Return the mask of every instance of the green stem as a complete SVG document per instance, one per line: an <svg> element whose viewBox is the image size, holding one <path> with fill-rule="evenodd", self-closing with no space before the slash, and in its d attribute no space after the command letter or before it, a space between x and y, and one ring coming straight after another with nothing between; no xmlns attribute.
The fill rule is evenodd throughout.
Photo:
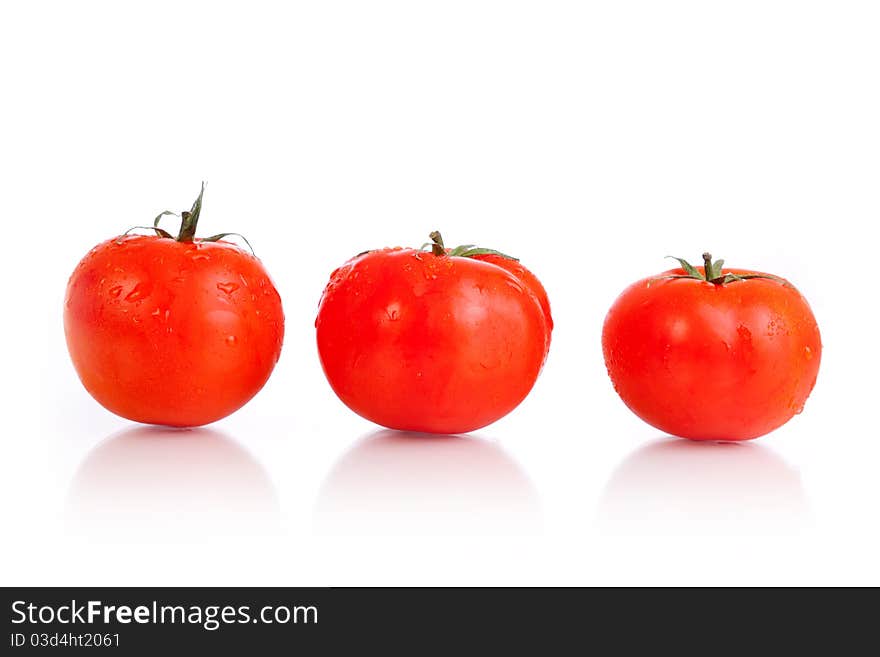
<svg viewBox="0 0 880 657"><path fill-rule="evenodd" d="M180 242L192 242L195 236L202 206L203 195L204 191L204 183L203 181L200 192L190 211L185 211L181 213L182 221L181 227L177 239Z"/></svg>
<svg viewBox="0 0 880 657"><path fill-rule="evenodd" d="M731 272L724 274L723 270L724 260L720 259L713 263L711 254L707 252L702 254L704 265L704 274L684 259L673 256L667 256L678 261L685 272L683 275L676 274L661 276L653 280L676 279L689 279L709 282L720 287L732 282L754 279L763 279L774 280L784 285L791 286L788 282L778 277L767 274L753 273L735 274Z"/></svg>
<svg viewBox="0 0 880 657"><path fill-rule="evenodd" d="M712 261L712 255L708 252L704 252L702 256L704 263L704 277L707 282L712 282L715 277L713 272Z"/></svg>
<svg viewBox="0 0 880 657"><path fill-rule="evenodd" d="M433 255L438 256L446 256L447 254L443 240L441 235L439 231L432 231L429 236L432 242L432 251Z"/></svg>

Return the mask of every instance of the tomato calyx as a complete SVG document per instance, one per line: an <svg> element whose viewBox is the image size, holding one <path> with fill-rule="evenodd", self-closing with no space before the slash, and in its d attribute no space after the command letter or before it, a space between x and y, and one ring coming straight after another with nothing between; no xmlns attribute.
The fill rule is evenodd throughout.
<svg viewBox="0 0 880 657"><path fill-rule="evenodd" d="M183 211L179 214L168 210L159 213L155 218L152 226L135 226L126 231L121 237L125 237L134 230L153 230L158 237L166 239L173 239L178 242L184 243L203 242L216 242L226 237L233 236L241 238L248 247L251 253L255 255L254 250L247 238L236 232L224 232L204 238L196 238L196 231L202 208L205 185L203 180L199 194L188 211ZM181 218L181 224L177 237L158 226L162 218L169 215Z"/></svg>
<svg viewBox="0 0 880 657"><path fill-rule="evenodd" d="M494 255L514 261L519 263L519 259L496 250L481 247L471 244L461 245L450 249L445 246L441 233L435 230L430 233L429 237L431 241L423 243L418 251L428 251L438 257L466 257L470 258L482 255ZM357 254L354 258L357 258L376 251L376 249L368 249Z"/></svg>
<svg viewBox="0 0 880 657"><path fill-rule="evenodd" d="M771 275L758 273L746 274L735 274L729 271L726 275L723 271L724 259L720 259L713 261L711 253L705 251L702 255L704 265L702 272L684 259L674 256L666 256L679 262L680 266L687 273L683 275L674 274L657 277L658 280L673 279L693 279L711 283L717 286L722 286L734 282L755 279L768 279L784 283L783 279Z"/></svg>
<svg viewBox="0 0 880 657"><path fill-rule="evenodd" d="M445 247L441 233L435 230L430 233L429 237L431 241L422 245L421 250L425 250L429 247L432 254L439 257L472 257L482 255L496 255L514 261L518 261L519 259L496 250L486 248L478 247L472 244L461 245L451 249Z"/></svg>

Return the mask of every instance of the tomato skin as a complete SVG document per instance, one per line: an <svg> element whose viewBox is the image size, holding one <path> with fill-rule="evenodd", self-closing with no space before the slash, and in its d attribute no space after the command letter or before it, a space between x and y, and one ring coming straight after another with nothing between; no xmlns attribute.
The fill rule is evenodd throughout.
<svg viewBox="0 0 880 657"><path fill-rule="evenodd" d="M389 428L430 433L463 433L484 427L510 412L527 396L539 374L549 349L551 326L534 291L514 274L493 264L466 257L437 256L429 252L399 248L368 252L351 260L333 273L323 295L316 322L318 351L328 382L342 401L362 417Z"/></svg>
<svg viewBox="0 0 880 657"><path fill-rule="evenodd" d="M550 330L553 328L553 323L550 305L548 296L544 287L538 278L519 261L499 254L479 254L471 257L477 260L487 262L500 267L510 272L526 285L535 295L539 302L547 320Z"/></svg>
<svg viewBox="0 0 880 657"><path fill-rule="evenodd" d="M96 400L113 413L138 422L182 427L203 425L225 417L247 403L265 384L281 354L285 321L279 295L259 260L233 244L224 242L183 242L152 236L129 236L105 241L90 251L77 266L68 283L64 311L65 334L72 361L84 386Z"/></svg>
<svg viewBox="0 0 880 657"><path fill-rule="evenodd" d="M655 277L642 280L628 287L612 305L604 324L602 342L606 366L614 387L627 406L644 421L667 433L689 439L735 441L753 439L778 428L801 410L816 381L822 350L819 329L809 305L794 287L780 279L756 278L719 285L690 278L670 279ZM724 269L735 274L754 274L758 272ZM679 268L659 276L685 274Z"/></svg>

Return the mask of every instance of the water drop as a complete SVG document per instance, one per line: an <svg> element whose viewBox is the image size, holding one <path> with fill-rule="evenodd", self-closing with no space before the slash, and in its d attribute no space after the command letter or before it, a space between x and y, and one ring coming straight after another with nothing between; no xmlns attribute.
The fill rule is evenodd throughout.
<svg viewBox="0 0 880 657"><path fill-rule="evenodd" d="M232 282L226 282L224 283L217 283L216 287L223 292L227 294L231 294L237 290L241 287L237 284Z"/></svg>
<svg viewBox="0 0 880 657"><path fill-rule="evenodd" d="M117 298L119 297L123 289L121 285L117 285L110 289L109 293L112 297Z"/></svg>
<svg viewBox="0 0 880 657"><path fill-rule="evenodd" d="M809 346L805 346L804 352L807 360L811 360L813 356L813 354L812 350Z"/></svg>
<svg viewBox="0 0 880 657"><path fill-rule="evenodd" d="M133 302L137 301L141 299L147 295L147 289L146 291L140 282L125 296L125 301Z"/></svg>
<svg viewBox="0 0 880 657"><path fill-rule="evenodd" d="M231 335L227 336L225 341L228 346L233 346L237 343L237 339L235 335Z"/></svg>

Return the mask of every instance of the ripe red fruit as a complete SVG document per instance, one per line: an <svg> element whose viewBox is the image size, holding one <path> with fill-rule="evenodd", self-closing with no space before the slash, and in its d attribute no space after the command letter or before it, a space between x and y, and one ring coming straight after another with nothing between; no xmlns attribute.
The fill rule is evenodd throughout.
<svg viewBox="0 0 880 657"><path fill-rule="evenodd" d="M321 300L316 322L318 351L324 371L334 391L347 406L367 419L393 429L440 433L463 433L486 426L510 412L527 396L540 372L549 349L552 321L546 294L534 276L515 260L493 251L468 246L447 250L436 232L431 250L394 248L371 251L355 257L333 273Z"/></svg>
<svg viewBox="0 0 880 657"><path fill-rule="evenodd" d="M176 239L157 226L164 212L154 221L154 235L125 235L105 241L90 251L77 266L68 283L64 312L64 325L68 348L77 373L88 392L108 410L137 422L175 426L196 426L216 421L239 409L264 386L280 356L284 330L284 319L280 297L260 260L237 245L221 240L227 233L203 239L194 238L203 198L201 193L190 211L183 213L180 233Z"/></svg>
<svg viewBox="0 0 880 657"><path fill-rule="evenodd" d="M616 391L631 410L648 423L669 434L697 440L744 440L759 437L781 426L801 410L816 381L822 348L818 326L807 301L790 283L778 277L749 270L722 269L723 261L712 262L710 254L704 254L704 266L697 269L681 259L682 268L644 279L628 287L613 304L605 320L602 340L606 366Z"/></svg>

